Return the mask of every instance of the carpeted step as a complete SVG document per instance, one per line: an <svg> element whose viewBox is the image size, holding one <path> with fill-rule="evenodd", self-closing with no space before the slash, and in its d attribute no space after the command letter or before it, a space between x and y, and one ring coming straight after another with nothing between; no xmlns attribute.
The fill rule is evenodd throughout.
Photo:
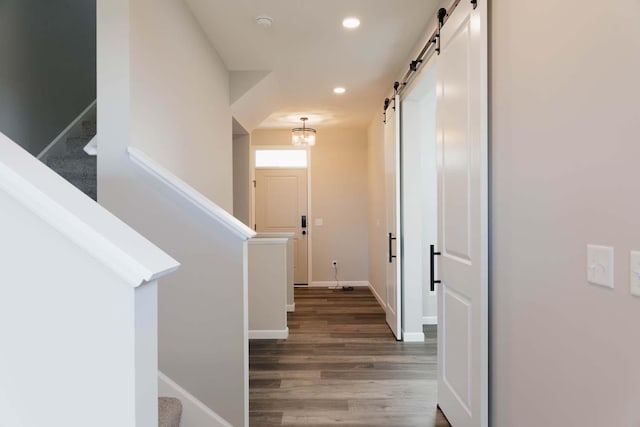
<svg viewBox="0 0 640 427"><path fill-rule="evenodd" d="M87 137L90 139L94 136L95 136L97 132L97 128L96 121L83 121L82 126L82 136Z"/></svg>
<svg viewBox="0 0 640 427"><path fill-rule="evenodd" d="M81 136L69 137L61 148L60 152L47 158L46 163L49 167L94 200L97 200L97 158L84 152L84 148L95 134L96 129L96 125L95 121L86 121L82 123L82 129Z"/></svg>
<svg viewBox="0 0 640 427"><path fill-rule="evenodd" d="M85 157L75 158L71 158L67 156L64 157L60 156L53 157L47 160L47 165L59 174L64 175L71 173L79 177L84 176L91 177L95 177L97 169L97 164L96 157L87 155Z"/></svg>
<svg viewBox="0 0 640 427"><path fill-rule="evenodd" d="M166 397L159 397L159 427L179 427L182 413L182 404L178 399Z"/></svg>
<svg viewBox="0 0 640 427"><path fill-rule="evenodd" d="M84 149L92 139L89 137L74 137L72 138L68 138L65 142L65 150L70 153L76 153L80 154L87 155Z"/></svg>

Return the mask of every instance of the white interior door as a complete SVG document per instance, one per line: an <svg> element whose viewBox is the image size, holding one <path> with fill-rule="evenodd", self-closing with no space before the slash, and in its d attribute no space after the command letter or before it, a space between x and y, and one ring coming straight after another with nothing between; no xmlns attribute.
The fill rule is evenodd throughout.
<svg viewBox="0 0 640 427"><path fill-rule="evenodd" d="M308 284L308 251L307 232L308 228L307 203L307 169L256 169L255 207L256 231L260 233L295 233L294 244L294 284Z"/></svg>
<svg viewBox="0 0 640 427"><path fill-rule="evenodd" d="M387 259L386 306L386 320L398 341L402 339L401 310L401 266L400 221L400 152L399 148L400 134L400 101L397 95L392 106L387 111L385 129L385 184L388 250Z"/></svg>
<svg viewBox="0 0 640 427"><path fill-rule="evenodd" d="M487 97L487 0L479 0L476 10L468 0L461 1L446 23L441 33L441 53L438 59L437 136L438 164L439 240L438 274L440 282L438 309L438 352L439 370L438 403L453 427L486 427L488 423L488 210Z"/></svg>

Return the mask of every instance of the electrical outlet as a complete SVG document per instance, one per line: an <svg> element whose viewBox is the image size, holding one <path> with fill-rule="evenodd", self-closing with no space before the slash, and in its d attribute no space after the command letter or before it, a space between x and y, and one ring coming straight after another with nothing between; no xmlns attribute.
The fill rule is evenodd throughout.
<svg viewBox="0 0 640 427"><path fill-rule="evenodd" d="M338 264L338 261L337 260L333 260L331 264L332 264L332 267L336 268Z"/></svg>

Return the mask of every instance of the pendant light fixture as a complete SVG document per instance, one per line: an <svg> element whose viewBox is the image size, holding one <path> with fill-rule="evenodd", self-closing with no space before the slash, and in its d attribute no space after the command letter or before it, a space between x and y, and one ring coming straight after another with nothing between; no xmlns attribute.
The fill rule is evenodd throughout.
<svg viewBox="0 0 640 427"><path fill-rule="evenodd" d="M292 129L292 144L296 146L314 146L316 142L316 130L312 128L306 128L306 121L309 119L306 117L301 117L300 119L303 125L301 128L296 128Z"/></svg>

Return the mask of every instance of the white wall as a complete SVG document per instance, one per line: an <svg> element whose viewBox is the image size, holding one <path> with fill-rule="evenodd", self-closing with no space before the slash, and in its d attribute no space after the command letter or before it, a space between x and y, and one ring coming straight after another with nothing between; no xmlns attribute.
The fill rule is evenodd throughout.
<svg viewBox="0 0 640 427"><path fill-rule="evenodd" d="M564 426L639 426L640 366L637 359L640 352L640 299L629 294L629 250L640 248L638 184L639 180L640 136L640 3L636 0L614 0L600 5L574 0L565 1L541 0L533 2L494 0L491 6L491 308L491 359L492 425L497 427ZM586 284L586 245L592 243L615 246L615 290L596 287Z"/></svg>
<svg viewBox="0 0 640 427"><path fill-rule="evenodd" d="M368 265L367 252L368 244L367 221L367 148L366 131L357 129L318 128L317 143L311 150L311 162L310 166L311 194L310 231L312 242L312 282L334 282L334 274L331 261L338 260L339 276L340 281L366 281L368 276ZM266 145L290 145L290 130L257 130L252 133L251 143L253 146ZM317 226L314 222L318 218L322 218L323 226Z"/></svg>
<svg viewBox="0 0 640 427"><path fill-rule="evenodd" d="M100 425L157 425L157 280L179 267L178 263L89 198L0 132L0 258L4 260L0 281L0 333L3 345L0 357L0 410L3 425L30 427L51 424L51 420L62 420L68 426ZM99 419L95 417L106 407L113 409ZM70 401L79 406L70 411Z"/></svg>
<svg viewBox="0 0 640 427"><path fill-rule="evenodd" d="M294 250L294 241L295 233L259 233L255 236L258 238L287 238L287 256L286 260L287 268L287 294L286 298L287 308L287 312L295 312L295 305L294 264L295 255Z"/></svg>
<svg viewBox="0 0 640 427"><path fill-rule="evenodd" d="M432 67L417 77L413 87L407 88L407 95L402 103L402 130L401 150L402 200L403 288L403 328L406 333L422 333L423 319L432 325L437 317L437 294L430 291L430 244L437 244L437 197L435 100L436 102L436 67Z"/></svg>
<svg viewBox="0 0 640 427"><path fill-rule="evenodd" d="M99 124L98 187L99 202L181 261L184 268L165 283L159 294L160 369L181 386L235 426L248 424L248 389L246 325L246 246L210 216L132 163L127 154L128 145L133 145L230 212L232 205L232 122L228 107L228 77L220 61L183 1L115 0L98 0L98 120Z"/></svg>
<svg viewBox="0 0 640 427"><path fill-rule="evenodd" d="M248 249L249 268L248 272L249 282L249 338L274 339L288 338L287 317L287 297L289 268L288 261L288 238L260 237L249 240Z"/></svg>
<svg viewBox="0 0 640 427"><path fill-rule="evenodd" d="M233 212L232 165L232 119L229 104L229 75L222 61L215 51L189 9L182 1L170 0L130 0L131 10L131 145L142 150L158 162L229 212Z"/></svg>
<svg viewBox="0 0 640 427"><path fill-rule="evenodd" d="M0 190L0 259L4 259L0 281L0 335L3 341L0 356L0 409L3 418L0 425L34 427L55 424L55 420L63 420L67 426L136 426L136 420L134 288L88 253L5 193Z"/></svg>

